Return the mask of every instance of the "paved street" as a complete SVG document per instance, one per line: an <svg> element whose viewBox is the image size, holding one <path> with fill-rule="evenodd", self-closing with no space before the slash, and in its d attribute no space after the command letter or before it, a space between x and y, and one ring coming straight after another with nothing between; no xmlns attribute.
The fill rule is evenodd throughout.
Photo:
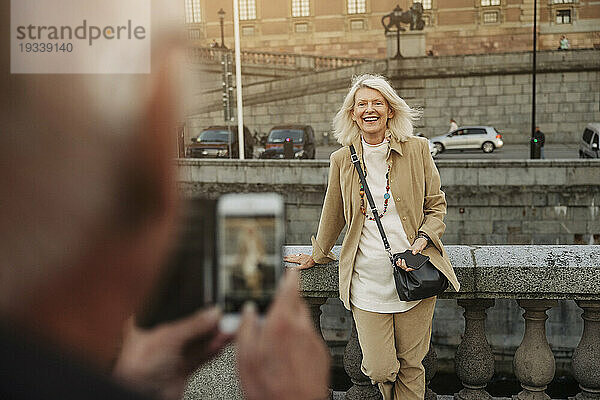
<svg viewBox="0 0 600 400"><path fill-rule="evenodd" d="M490 154L486 154L479 150L470 150L447 152L441 154L436 158L440 160L453 159L468 159L472 160L477 159L489 160L508 159L529 159L529 146L525 144L510 144L496 150ZM545 153L546 159L574 159L578 158L578 144L547 144L545 147ZM316 152L316 159L328 159L331 153L339 148L339 146L318 146Z"/></svg>

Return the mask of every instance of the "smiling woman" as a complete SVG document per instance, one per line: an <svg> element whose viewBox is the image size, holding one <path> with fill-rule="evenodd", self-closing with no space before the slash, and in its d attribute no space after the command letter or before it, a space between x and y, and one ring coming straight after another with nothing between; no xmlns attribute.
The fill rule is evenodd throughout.
<svg viewBox="0 0 600 400"><path fill-rule="evenodd" d="M394 114L393 110L389 107L387 101L379 91L366 87L360 89L356 92L352 118L357 124L363 135L364 140L368 143L374 145L383 142L387 126L388 119L392 118Z"/></svg>
<svg viewBox="0 0 600 400"><path fill-rule="evenodd" d="M366 74L356 77L334 121L335 137L343 147L332 154L328 185L317 235L312 238L313 253L288 256L285 261L300 264L299 268L309 268L318 263L326 263L336 259L331 250L343 228L347 226L339 261L339 294L344 306L352 311L363 356L362 371L378 384L384 399L422 400L425 395L425 377L422 361L429 348L433 313L436 296L414 301L401 301L394 285L393 269L373 214L377 213L393 254L410 250L415 255L422 252L458 291L459 285L440 239L445 229L443 219L446 209L445 194L441 191L439 174L431 156L427 139L413 136L413 121L420 116L420 111L410 107L398 95L384 77ZM376 211L365 205L365 191L351 160L350 145L354 147L367 184L373 196ZM412 270L403 262L397 266L407 271Z"/></svg>

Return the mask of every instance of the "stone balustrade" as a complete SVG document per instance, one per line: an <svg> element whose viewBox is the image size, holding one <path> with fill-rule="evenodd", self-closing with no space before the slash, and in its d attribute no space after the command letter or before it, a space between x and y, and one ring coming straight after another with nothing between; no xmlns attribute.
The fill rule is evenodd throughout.
<svg viewBox="0 0 600 400"><path fill-rule="evenodd" d="M583 400L600 399L600 246L545 245L541 246L448 246L447 250L462 287L458 293L450 289L440 297L454 299L464 310L465 330L455 355L455 371L464 388L454 395L454 399L467 400L492 399L486 388L494 373L494 356L486 338L486 310L494 306L495 299L516 299L522 309L525 329L522 341L514 355L513 364L515 374L523 389L512 397L517 400L533 400L550 399L544 390L554 377L555 367L554 357L546 336L545 323L548 310L555 306L558 300L573 300L583 311L583 334L572 358L573 374L582 391L569 400ZM320 329L321 306L329 297L338 297L338 283L337 262L301 271L300 291L308 301L316 326ZM380 399L378 391L360 370L361 354L354 327L344 355L344 367L354 386L346 393L346 399ZM424 362L427 383L435 373L435 350L432 346ZM310 246L286 246L285 254L311 251ZM428 388L426 399L436 399L437 395ZM339 245L333 251L339 255Z"/></svg>
<svg viewBox="0 0 600 400"><path fill-rule="evenodd" d="M306 55L287 53L256 51L242 50L240 55L242 64L247 65L273 65L308 71L321 71L352 66L363 63L370 60L358 58L326 56ZM193 62L220 62L223 52L230 52L233 50L219 48L201 47L190 47L188 53L189 60Z"/></svg>

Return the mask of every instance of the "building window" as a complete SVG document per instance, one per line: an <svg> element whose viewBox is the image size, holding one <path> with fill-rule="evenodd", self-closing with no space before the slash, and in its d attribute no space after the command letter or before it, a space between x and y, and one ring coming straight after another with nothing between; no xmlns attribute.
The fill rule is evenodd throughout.
<svg viewBox="0 0 600 400"><path fill-rule="evenodd" d="M499 6L500 4L500 0L481 0L481 6Z"/></svg>
<svg viewBox="0 0 600 400"><path fill-rule="evenodd" d="M186 23L201 23L201 17L200 0L185 0L185 19Z"/></svg>
<svg viewBox="0 0 600 400"><path fill-rule="evenodd" d="M239 0L239 6L240 20L252 20L256 19L256 4L255 0Z"/></svg>
<svg viewBox="0 0 600 400"><path fill-rule="evenodd" d="M412 2L417 3L421 3L423 7L424 10L428 10L432 9L432 0L415 0Z"/></svg>
<svg viewBox="0 0 600 400"><path fill-rule="evenodd" d="M310 4L309 0L292 0L292 17L305 17L310 16Z"/></svg>
<svg viewBox="0 0 600 400"><path fill-rule="evenodd" d="M423 20L425 24L425 26L431 26L431 16L429 15L424 14L422 17Z"/></svg>
<svg viewBox="0 0 600 400"><path fill-rule="evenodd" d="M552 0L552 4L569 4L575 2L572 0Z"/></svg>
<svg viewBox="0 0 600 400"><path fill-rule="evenodd" d="M358 20L351 20L350 22L350 26L351 30L364 30L365 28L365 24L364 20L360 19Z"/></svg>
<svg viewBox="0 0 600 400"><path fill-rule="evenodd" d="M572 20L571 17L571 10L569 9L565 9L561 10L557 10L556 13L556 23L559 24L570 24Z"/></svg>
<svg viewBox="0 0 600 400"><path fill-rule="evenodd" d="M347 0L348 15L349 14L355 14L366 13L366 0Z"/></svg>
<svg viewBox="0 0 600 400"><path fill-rule="evenodd" d="M487 24L488 23L497 23L498 21L498 12L484 12L483 15L483 22Z"/></svg>

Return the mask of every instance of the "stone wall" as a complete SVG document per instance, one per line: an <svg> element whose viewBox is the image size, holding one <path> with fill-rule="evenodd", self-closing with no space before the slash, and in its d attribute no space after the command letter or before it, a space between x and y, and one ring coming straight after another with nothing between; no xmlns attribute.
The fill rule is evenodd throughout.
<svg viewBox="0 0 600 400"><path fill-rule="evenodd" d="M437 160L448 204L447 227L443 240L447 244L600 244L600 160L550 161L543 160L523 161L469 161ZM281 193L285 196L287 219L286 244L307 244L317 228L328 175L328 162L307 160L303 161L256 160L243 162L228 160L186 160L178 160L181 191L192 197L217 196L224 192L273 191Z"/></svg>
<svg viewBox="0 0 600 400"><path fill-rule="evenodd" d="M354 74L365 72L381 73L389 77L400 94L412 106L424 108L424 117L416 128L429 137L447 132L449 118L455 118L460 124L493 125L504 135L506 143L525 143L529 140L531 125L531 53L507 53L503 54L412 58L400 60L383 61L356 68L349 68L278 80L277 88L270 83L256 84L243 93L248 100L244 110L244 120L251 130L266 132L274 125L282 123L300 123L313 125L319 141L326 141L324 133L330 131L332 119L342 102ZM600 121L600 50L575 50L571 51L547 51L538 53L537 96L536 122L546 134L549 143L577 143L587 122ZM189 115L187 122L190 126L199 127L222 123L219 92L203 98L211 106L191 108L197 110Z"/></svg>

